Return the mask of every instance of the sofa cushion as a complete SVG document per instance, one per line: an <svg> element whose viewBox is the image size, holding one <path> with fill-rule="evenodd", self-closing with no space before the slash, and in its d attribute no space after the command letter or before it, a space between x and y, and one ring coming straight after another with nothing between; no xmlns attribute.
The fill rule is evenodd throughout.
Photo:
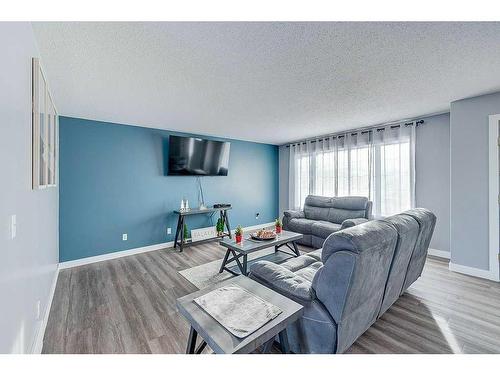
<svg viewBox="0 0 500 375"><path fill-rule="evenodd" d="M306 218L313 220L328 220L329 209L334 207L333 198L329 197L326 197L310 195L306 197L304 205L304 213Z"/></svg>
<svg viewBox="0 0 500 375"><path fill-rule="evenodd" d="M315 297L310 281L290 271L281 265L276 264L265 260L261 260L254 263L251 267L250 277L288 297L295 300L308 301L312 301Z"/></svg>
<svg viewBox="0 0 500 375"><path fill-rule="evenodd" d="M280 263L281 266L292 272L295 272L301 269L309 266L318 261L314 258L306 255L300 255L302 256L290 258L286 261L282 263Z"/></svg>
<svg viewBox="0 0 500 375"><path fill-rule="evenodd" d="M313 225L312 226L311 233L316 236L323 238L327 238L330 234L340 230L341 229L341 225L327 221L315 221Z"/></svg>
<svg viewBox="0 0 500 375"><path fill-rule="evenodd" d="M313 220L302 218L292 218L288 223L288 228L290 231L297 232L303 234L311 234L312 225L316 222Z"/></svg>
<svg viewBox="0 0 500 375"><path fill-rule="evenodd" d="M306 218L313 220L328 220L329 210L331 209L327 208L305 205L304 208L304 213Z"/></svg>
<svg viewBox="0 0 500 375"><path fill-rule="evenodd" d="M318 261L313 263L308 266L298 270L293 273L298 276L303 278L311 282L319 268L323 266L322 262Z"/></svg>
<svg viewBox="0 0 500 375"><path fill-rule="evenodd" d="M332 199L334 208L349 210L366 210L368 202L368 197L352 196L347 196L345 197L335 197Z"/></svg>
<svg viewBox="0 0 500 375"><path fill-rule="evenodd" d="M318 249L311 252L304 254L315 259L318 261L321 261L321 255L322 249Z"/></svg>
<svg viewBox="0 0 500 375"><path fill-rule="evenodd" d="M366 210L351 210L339 208L331 208L329 211L327 220L333 223L342 224L343 220L351 219L364 218L366 214Z"/></svg>

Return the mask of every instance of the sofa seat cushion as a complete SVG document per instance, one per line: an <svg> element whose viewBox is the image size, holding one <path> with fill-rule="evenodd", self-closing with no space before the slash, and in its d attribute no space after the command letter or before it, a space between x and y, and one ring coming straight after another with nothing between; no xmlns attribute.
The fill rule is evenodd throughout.
<svg viewBox="0 0 500 375"><path fill-rule="evenodd" d="M312 226L315 222L316 221L304 218L294 218L289 221L288 225L288 229L291 231L296 232L303 234L311 234L311 230Z"/></svg>
<svg viewBox="0 0 500 375"><path fill-rule="evenodd" d="M314 263L318 261L314 258L306 255L307 254L305 254L298 257L293 257L282 263L280 263L281 266L294 273L299 270L309 266Z"/></svg>
<svg viewBox="0 0 500 375"><path fill-rule="evenodd" d="M331 234L340 230L341 229L341 225L326 221L316 221L312 224L311 233L317 237L326 238Z"/></svg>
<svg viewBox="0 0 500 375"><path fill-rule="evenodd" d="M304 254L306 255L313 258L318 261L321 261L321 255L322 249L318 249L311 252Z"/></svg>
<svg viewBox="0 0 500 375"><path fill-rule="evenodd" d="M307 302L312 302L315 298L315 293L311 286L311 282L303 277L299 276L293 272L282 266L265 260L260 260L251 265L251 270L249 277L292 299Z"/></svg>
<svg viewBox="0 0 500 375"><path fill-rule="evenodd" d="M322 262L318 261L307 266L296 271L295 270L295 275L307 280L307 281L312 282L313 279L318 270L323 264Z"/></svg>

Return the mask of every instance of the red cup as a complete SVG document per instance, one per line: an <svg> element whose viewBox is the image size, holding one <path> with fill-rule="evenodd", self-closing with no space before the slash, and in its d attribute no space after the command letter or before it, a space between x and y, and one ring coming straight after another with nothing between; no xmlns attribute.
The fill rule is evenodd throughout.
<svg viewBox="0 0 500 375"><path fill-rule="evenodd" d="M242 239L242 235L236 235L236 243L239 243L237 244L241 243Z"/></svg>

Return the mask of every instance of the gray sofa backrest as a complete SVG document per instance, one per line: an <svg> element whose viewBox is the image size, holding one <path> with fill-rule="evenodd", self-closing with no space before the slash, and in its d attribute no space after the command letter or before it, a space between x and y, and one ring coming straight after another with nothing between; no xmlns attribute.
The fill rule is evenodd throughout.
<svg viewBox="0 0 500 375"><path fill-rule="evenodd" d="M436 222L436 216L430 211L424 208L416 208L404 212L401 214L409 216L416 220L419 226L419 234L411 258L403 287L401 291L401 294L414 282L418 279L422 272L426 259L428 250L435 226Z"/></svg>
<svg viewBox="0 0 500 375"><path fill-rule="evenodd" d="M419 233L419 225L413 217L406 215L394 215L383 220L394 226L397 232L397 242L386 285L385 292L379 315L380 317L399 297L402 290L409 265L411 256L412 256Z"/></svg>
<svg viewBox="0 0 500 375"><path fill-rule="evenodd" d="M371 217L372 202L365 197L358 197L354 196L344 197L326 197L310 195L306 197L304 205L304 214L307 219L328 221L333 223L340 224L347 219L365 218L370 219Z"/></svg>
<svg viewBox="0 0 500 375"><path fill-rule="evenodd" d="M336 352L342 352L350 346L376 319L379 313L386 283L397 240L397 232L391 224L381 221L372 221L331 234L325 241L322 252L322 260L323 264L314 277L312 285L317 297L329 312L337 325L337 337Z"/></svg>

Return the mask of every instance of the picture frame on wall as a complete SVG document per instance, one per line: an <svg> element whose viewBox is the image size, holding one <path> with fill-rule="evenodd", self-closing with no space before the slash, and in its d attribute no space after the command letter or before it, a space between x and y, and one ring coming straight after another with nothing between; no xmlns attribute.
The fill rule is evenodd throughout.
<svg viewBox="0 0 500 375"><path fill-rule="evenodd" d="M32 189L42 189L56 186L57 176L57 164L58 118L58 114L48 87L47 82L38 58L33 58L32 61Z"/></svg>

